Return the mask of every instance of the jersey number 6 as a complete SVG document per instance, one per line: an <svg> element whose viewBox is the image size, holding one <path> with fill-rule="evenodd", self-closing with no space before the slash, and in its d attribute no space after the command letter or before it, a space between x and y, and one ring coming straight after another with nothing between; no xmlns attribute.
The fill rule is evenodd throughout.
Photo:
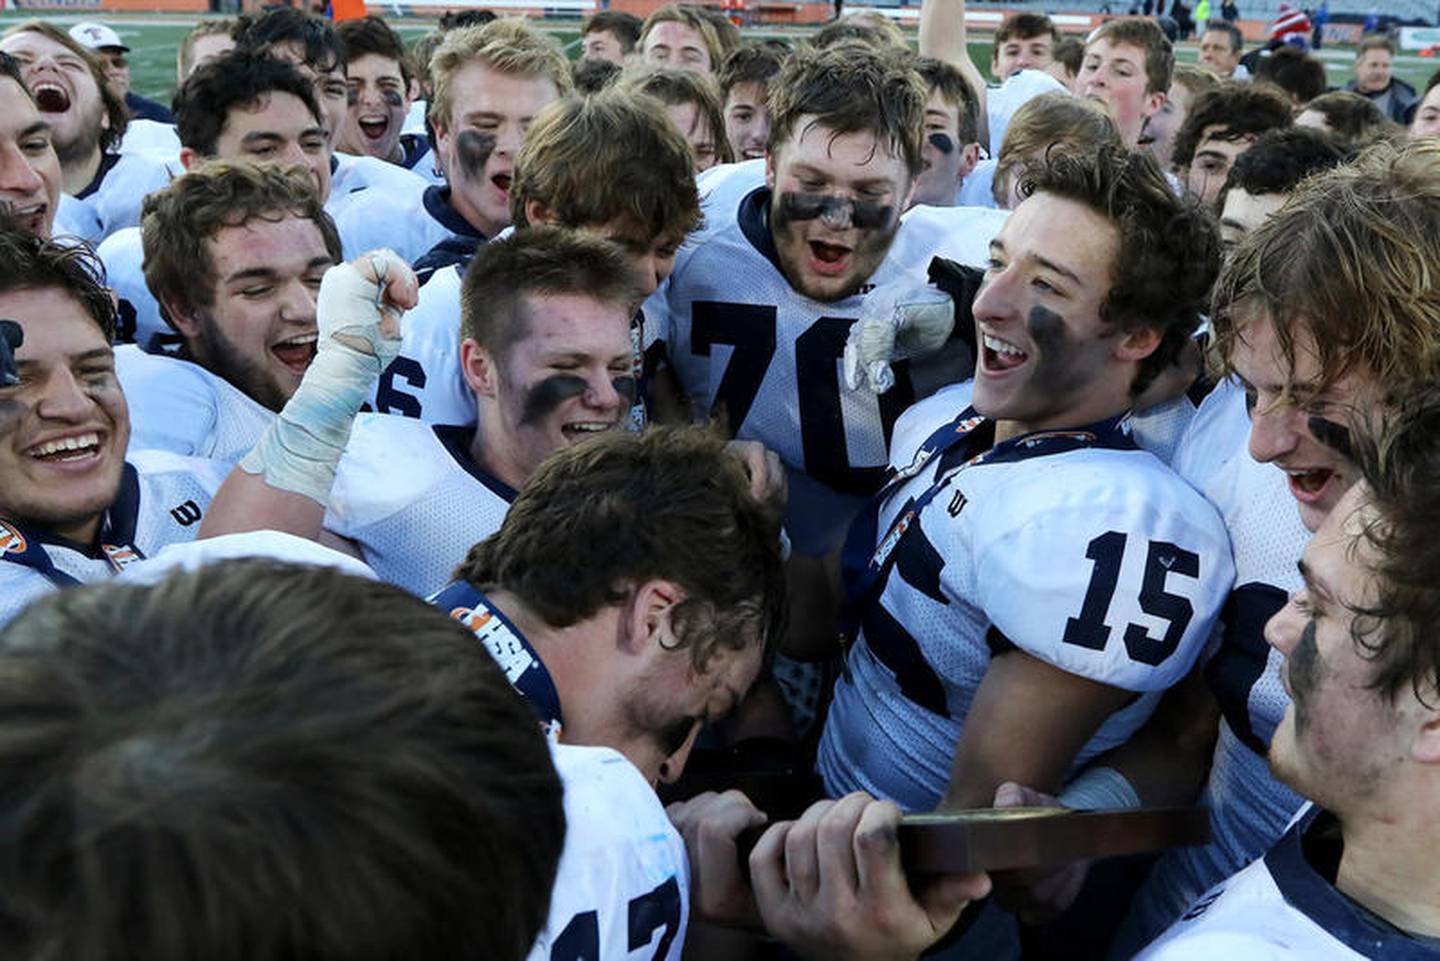
<svg viewBox="0 0 1440 961"><path fill-rule="evenodd" d="M1134 661L1153 666L1158 665L1175 652L1193 616L1193 607L1189 599L1166 591L1166 578L1172 574L1193 578L1199 577L1199 557L1194 553L1164 541L1150 541L1139 596L1142 612L1167 621L1167 627L1162 638L1154 639L1145 626L1131 623L1126 626L1123 637L1128 655ZM1111 531L1090 540L1085 556L1094 562L1094 569L1079 615L1067 618L1063 642L1098 651L1104 649L1112 630L1105 620L1118 584L1128 536L1121 532Z"/></svg>

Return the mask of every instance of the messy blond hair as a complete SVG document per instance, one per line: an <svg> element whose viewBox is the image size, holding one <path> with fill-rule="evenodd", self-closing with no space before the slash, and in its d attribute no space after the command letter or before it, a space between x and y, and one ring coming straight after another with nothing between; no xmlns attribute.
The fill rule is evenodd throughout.
<svg viewBox="0 0 1440 961"><path fill-rule="evenodd" d="M431 57L429 71L433 92L429 116L437 130L446 130L450 127L453 104L452 78L461 68L473 62L479 62L501 73L525 76L541 76L552 81L561 96L571 91L573 83L568 62L558 46L552 39L528 26L522 18L503 18L484 25L456 29L449 32Z"/></svg>

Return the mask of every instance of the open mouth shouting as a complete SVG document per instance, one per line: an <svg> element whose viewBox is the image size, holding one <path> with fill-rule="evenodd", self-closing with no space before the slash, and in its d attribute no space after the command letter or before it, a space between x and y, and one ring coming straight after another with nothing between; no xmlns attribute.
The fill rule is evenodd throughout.
<svg viewBox="0 0 1440 961"><path fill-rule="evenodd" d="M57 466L65 469L88 468L100 459L102 451L102 438L100 432L86 431L57 437L35 444L25 451L27 456L48 466Z"/></svg>
<svg viewBox="0 0 1440 961"><path fill-rule="evenodd" d="M1333 469L1324 467L1302 468L1293 468L1285 467L1284 471L1292 494L1301 504L1315 504L1325 501L1334 486L1340 483L1339 475Z"/></svg>
<svg viewBox="0 0 1440 961"><path fill-rule="evenodd" d="M313 331L296 335L271 345L270 351L283 366L295 374L303 376L317 353L318 333Z"/></svg>
<svg viewBox="0 0 1440 961"><path fill-rule="evenodd" d="M846 245L812 239L808 244L811 270L826 276L838 276L844 274L850 265L853 248Z"/></svg>
<svg viewBox="0 0 1440 961"><path fill-rule="evenodd" d="M490 179L492 184L503 197L508 199L508 193L512 180L512 173L509 171L494 174Z"/></svg>
<svg viewBox="0 0 1440 961"><path fill-rule="evenodd" d="M388 114L367 114L357 118L357 124L363 136L372 143L378 143L384 139L390 128L390 118Z"/></svg>
<svg viewBox="0 0 1440 961"><path fill-rule="evenodd" d="M983 372L989 374L1003 374L1021 367L1028 358L1028 354L1019 347L992 334L982 333L982 341L981 364Z"/></svg>
<svg viewBox="0 0 1440 961"><path fill-rule="evenodd" d="M29 203L7 203L0 200L0 209L4 209L15 222L24 229L31 233L40 233L45 225L45 217L48 210L48 203L41 201L37 201Z"/></svg>
<svg viewBox="0 0 1440 961"><path fill-rule="evenodd" d="M43 113L64 113L70 108L72 101L70 93L61 85L51 81L39 81L32 86L31 90L37 109Z"/></svg>

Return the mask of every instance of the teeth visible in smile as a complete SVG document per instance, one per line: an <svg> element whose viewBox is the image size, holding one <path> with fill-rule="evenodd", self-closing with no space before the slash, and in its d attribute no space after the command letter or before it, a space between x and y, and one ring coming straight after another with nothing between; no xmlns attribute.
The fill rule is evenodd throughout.
<svg viewBox="0 0 1440 961"><path fill-rule="evenodd" d="M61 94L65 94L64 88L57 84L43 81L34 85L31 92L36 95L44 92L53 91Z"/></svg>
<svg viewBox="0 0 1440 961"><path fill-rule="evenodd" d="M1014 345L986 333L983 338L984 346L998 353L1016 356L1025 356L1024 351Z"/></svg>
<svg viewBox="0 0 1440 961"><path fill-rule="evenodd" d="M614 425L610 423L578 423L566 425L566 429L577 432L602 432L610 429Z"/></svg>
<svg viewBox="0 0 1440 961"><path fill-rule="evenodd" d="M28 453L31 457L41 458L68 451L86 451L99 445L99 435L94 432L67 438L62 438L39 445L31 449Z"/></svg>
<svg viewBox="0 0 1440 961"><path fill-rule="evenodd" d="M280 342L275 346L280 347L304 346L318 342L318 333L310 333L296 336Z"/></svg>

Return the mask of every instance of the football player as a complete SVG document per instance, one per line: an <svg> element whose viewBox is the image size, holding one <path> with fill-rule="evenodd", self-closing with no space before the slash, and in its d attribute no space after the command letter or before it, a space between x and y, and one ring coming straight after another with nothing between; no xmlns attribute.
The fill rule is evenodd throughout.
<svg viewBox="0 0 1440 961"><path fill-rule="evenodd" d="M339 961L366 956L522 961L543 924L566 832L560 781L531 715L469 631L398 589L328 569L245 559L172 574L147 587L118 581L74 590L35 604L0 633L0 667L8 727L0 758L8 789L0 806L9 829L0 892L7 907L5 946L16 956L206 958L215 961ZM53 830L57 824L82 824L85 830Z"/></svg>
<svg viewBox="0 0 1440 961"><path fill-rule="evenodd" d="M662 7L649 15L643 24L639 44L642 60L652 66L691 70L708 75L713 74L724 59L724 50L714 24L694 8L672 4Z"/></svg>
<svg viewBox="0 0 1440 961"><path fill-rule="evenodd" d="M1275 777L1315 803L1300 814L1266 854L1204 895L1140 957L1150 961L1174 961L1214 957L1295 959L1440 958L1440 876L1433 856L1440 722L1436 709L1437 659L1432 630L1440 610L1440 560L1435 547L1440 396L1432 385L1401 401L1378 445L1358 434L1359 482L1339 498L1306 547L1298 565L1302 585L1264 628L1290 698L1268 744L1268 764Z"/></svg>
<svg viewBox="0 0 1440 961"><path fill-rule="evenodd" d="M239 20L234 35L238 47L256 53L264 53L291 62L313 85L331 148L337 145L349 116L346 64L341 43L329 21L288 7L277 7ZM331 158L331 212L335 217L351 205L362 208L375 203L377 211L384 210L384 199L419 197L424 188L423 178L409 170L371 157L345 153L335 148ZM363 239L354 252L358 254L370 249Z"/></svg>
<svg viewBox="0 0 1440 961"><path fill-rule="evenodd" d="M1137 145L1147 119L1160 110L1171 86L1174 58L1172 46L1156 23L1148 18L1126 17L1105 22L1087 37L1084 59L1074 85L1075 94L1102 103L1111 114L1125 144Z"/></svg>
<svg viewBox="0 0 1440 961"><path fill-rule="evenodd" d="M882 395L846 389L838 363L869 288L900 281L927 267L933 254L976 265L1004 214L964 208L922 208L900 221L923 162L921 136L925 94L923 82L905 58L849 40L822 51L797 51L771 86L771 142L765 170L754 170L748 189L715 190L704 203L705 227L682 248L663 298L652 298L645 311L663 317L669 362L699 414L722 417L739 438L758 441L779 454L792 475L787 530L801 553L825 554L837 542L864 498L877 487L884 470L886 445L895 420L918 396L907 360L896 365L895 385ZM965 375L963 362L950 380Z"/></svg>
<svg viewBox="0 0 1440 961"><path fill-rule="evenodd" d="M338 200L332 189L333 160L320 108L314 98L313 86L291 63L263 54L239 50L215 57L196 70L176 94L174 104L182 146L175 175L213 158L303 166L320 201L329 205ZM144 241L139 226L115 232L98 249L111 284L121 299L122 339L152 350L174 335L144 279Z"/></svg>
<svg viewBox="0 0 1440 961"><path fill-rule="evenodd" d="M995 32L990 69L992 76L1000 83L1025 69L1045 70L1053 61L1055 48L1061 41L1059 32L1050 17L1038 14L1016 14L1006 18Z"/></svg>
<svg viewBox="0 0 1440 961"><path fill-rule="evenodd" d="M216 161L193 169L147 199L143 229L145 282L181 343L172 357L131 345L117 349L117 371L131 403L134 445L234 462L249 450L295 390L314 357L317 337L315 297L324 272L340 260L340 242L306 175L294 168Z"/></svg>
<svg viewBox="0 0 1440 961"><path fill-rule="evenodd" d="M935 58L923 57L916 60L916 68L925 82L929 91L924 116L923 172L917 177L910 205L954 206L958 201L960 188L980 160L980 146L978 139L978 110L974 94L957 68Z"/></svg>
<svg viewBox="0 0 1440 961"><path fill-rule="evenodd" d="M509 195L516 153L532 120L544 106L570 90L572 83L568 63L550 38L511 18L450 31L430 61L434 92L429 111L439 169L443 170L444 186L431 186L419 194L389 196L337 216L337 223L349 251L388 247L412 264L441 241L476 244L494 237L511 222Z"/></svg>
<svg viewBox="0 0 1440 961"><path fill-rule="evenodd" d="M769 136L768 85L779 71L783 60L783 55L772 46L748 45L737 48L729 55L716 75L721 90L726 134L736 161L762 159L768 146Z"/></svg>
<svg viewBox="0 0 1440 961"><path fill-rule="evenodd" d="M8 53L19 63L26 85L42 118L48 125L61 168L61 190L78 201L85 215L69 218L73 226L84 228L83 239L95 244L114 231L138 224L142 196L167 181L166 154L114 152L125 132L129 117L123 102L107 89L101 67L93 54L63 31L44 21L28 20L8 28L0 38L0 52Z"/></svg>
<svg viewBox="0 0 1440 961"><path fill-rule="evenodd" d="M8 621L33 598L61 587L105 578L170 543L192 539L224 471L220 464L158 452L126 452L130 431L125 399L116 376L111 342L115 312L110 292L97 281L102 271L86 247L51 242L25 230L0 230L0 317L6 318L6 339L13 348L14 371L0 371L0 622Z"/></svg>
<svg viewBox="0 0 1440 961"><path fill-rule="evenodd" d="M988 803L1004 769L1031 768L1057 784L1074 762L1124 740L1197 655L1233 574L1220 517L1175 475L1134 446L1122 424L1136 396L1186 342L1214 274L1218 245L1208 218L1177 201L1149 156L1104 147L1091 157L1058 157L1030 171L1028 196L997 236L973 315L982 347L975 380L945 389L910 410L897 426L891 481L857 522L847 543L848 631L859 631L821 743L819 766L832 796L860 786L915 810ZM1175 283L1144 295L1135 285L1162 262ZM1053 604L1037 605L1026 579L1038 577ZM1145 267L1123 267L1139 249L1154 259ZM1056 564L1058 544L1075 553L1076 564ZM1163 520L1141 504L1166 504Z"/></svg>
<svg viewBox="0 0 1440 961"><path fill-rule="evenodd" d="M666 116L685 137L691 148L695 173L699 174L718 164L734 163L735 157L726 134L722 101L714 80L709 76L679 69L651 68L628 73L619 83L619 88L626 93L647 95L660 103Z"/></svg>
<svg viewBox="0 0 1440 961"><path fill-rule="evenodd" d="M336 30L345 52L349 105L348 122L337 141L338 149L354 154L364 154L413 170L429 148L423 135L403 132L404 123L418 86L410 75L409 60L401 37L378 16L341 21Z"/></svg>
<svg viewBox="0 0 1440 961"><path fill-rule="evenodd" d="M1177 199L1150 155L1103 147L1092 155L1056 157L1029 172L1027 196L993 241L990 265L972 310L981 350L974 381L947 388L910 409L895 426L891 480L856 522L846 543L843 632L854 640L834 694L816 762L830 796L862 789L914 811L987 806L1012 771L1025 771L1057 789L1074 767L1124 741L1145 721L1166 688L1183 678L1203 648L1235 573L1224 525L1212 506L1130 437L1126 422L1136 399L1189 341L1215 273L1219 247L1210 218ZM1008 921L993 914L971 937L998 936Z"/></svg>
<svg viewBox="0 0 1440 961"><path fill-rule="evenodd" d="M623 66L632 58L641 33L643 22L632 14L611 10L601 10L586 19L581 32L581 46L582 60L603 60Z"/></svg>
<svg viewBox="0 0 1440 961"><path fill-rule="evenodd" d="M182 85L197 67L212 58L228 52L235 47L233 33L236 23L231 19L207 19L197 22L184 36L177 47L176 72L176 85Z"/></svg>
<svg viewBox="0 0 1440 961"><path fill-rule="evenodd" d="M1263 134L1231 167L1217 201L1219 211L1222 247L1229 253L1285 204L1301 182L1308 177L1340 164L1346 156L1329 137L1314 131L1293 127Z"/></svg>
<svg viewBox="0 0 1440 961"><path fill-rule="evenodd" d="M645 296L651 295L670 273L679 243L701 220L689 146L653 101L609 90L589 97L566 97L543 110L535 120L517 157L510 201L515 226L561 226L604 237L621 246ZM472 243L439 245L416 264L423 283L418 306L407 316L401 353L380 378L374 400L375 409L441 424L467 424L477 416L474 397L463 375L460 360L461 287L467 264L476 252ZM648 389L664 357L659 329L647 312L631 330L638 361L633 375L641 385L630 423L642 427L650 408L658 415L676 420L681 414L665 404L674 392Z"/></svg>
<svg viewBox="0 0 1440 961"><path fill-rule="evenodd" d="M42 119L22 78L16 60L0 52L0 203L13 226L47 237L51 235L60 205L61 169L53 144L49 125ZM73 232L63 222L59 231L62 235Z"/></svg>
<svg viewBox="0 0 1440 961"><path fill-rule="evenodd" d="M1216 653L1168 696L1152 720L1130 743L1100 760L1067 787L1060 800L1075 807L1189 804L1198 790L1212 812L1213 842L1165 854L1136 898L1130 917L1111 948L1113 957L1128 957L1171 923L1203 892L1265 852L1285 830L1303 799L1269 774L1265 754L1289 700L1280 675L1281 657L1263 642L1262 626L1302 584L1294 567L1308 539L1358 476L1345 424L1354 412L1371 417L1393 401L1440 378L1440 298L1415 293L1440 238L1440 143L1400 151L1382 148L1359 163L1308 179L1276 213L1232 251L1216 289L1212 317L1220 360L1229 376L1202 402L1174 460L1178 471L1222 510L1234 549L1237 584L1226 605ZM1301 236L1304 224L1327 223L1327 230Z"/></svg>
<svg viewBox="0 0 1440 961"><path fill-rule="evenodd" d="M1193 101L1175 138L1172 160L1188 191L1203 203L1213 206L1231 167L1263 132L1292 126L1292 113L1287 97L1268 86L1230 83L1202 94Z"/></svg>

